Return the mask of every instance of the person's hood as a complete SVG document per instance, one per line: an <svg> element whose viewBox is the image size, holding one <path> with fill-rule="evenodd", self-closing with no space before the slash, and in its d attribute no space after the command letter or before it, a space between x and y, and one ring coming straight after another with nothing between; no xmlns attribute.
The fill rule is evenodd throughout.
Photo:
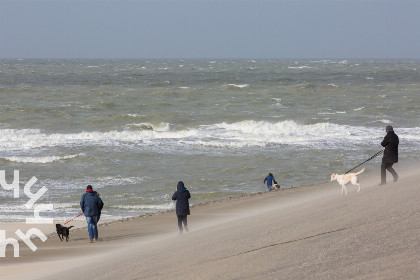
<svg viewBox="0 0 420 280"><path fill-rule="evenodd" d="M183 182L181 181L179 181L177 187L177 191L180 192L185 192L186 190L186 189Z"/></svg>
<svg viewBox="0 0 420 280"><path fill-rule="evenodd" d="M389 132L393 132L393 127L391 125L387 125L389 126L386 126L386 132L388 135Z"/></svg>

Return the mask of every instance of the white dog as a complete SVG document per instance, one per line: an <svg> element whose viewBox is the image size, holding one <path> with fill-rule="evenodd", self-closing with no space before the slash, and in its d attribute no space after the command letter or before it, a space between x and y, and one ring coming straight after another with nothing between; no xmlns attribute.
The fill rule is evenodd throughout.
<svg viewBox="0 0 420 280"><path fill-rule="evenodd" d="M362 170L356 173L351 173L339 175L337 174L332 174L331 177L331 181L337 180L337 181L342 187L342 195L343 195L345 191L346 196L347 194L347 190L345 185L351 182L353 185L357 185L358 187L358 193L360 190L360 183L359 185L357 176L358 175L365 171L365 168L362 169Z"/></svg>
<svg viewBox="0 0 420 280"><path fill-rule="evenodd" d="M272 185L270 190L273 190L280 189L280 186L276 183Z"/></svg>

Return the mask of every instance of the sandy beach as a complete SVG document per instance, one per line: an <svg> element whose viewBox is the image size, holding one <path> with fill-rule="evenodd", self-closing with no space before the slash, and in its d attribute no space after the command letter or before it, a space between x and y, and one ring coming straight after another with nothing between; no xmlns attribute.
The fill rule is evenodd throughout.
<svg viewBox="0 0 420 280"><path fill-rule="evenodd" d="M5 258L0 260L0 279L214 279L420 279L420 194L419 189L420 175L417 167L405 172L400 171L400 180L395 183L390 182L385 186L378 186L379 175L360 175L362 191L357 194L355 186L348 186L348 196L341 196L341 188L337 182L332 182L229 199L193 207L188 219L190 232L179 235L174 211L109 223L101 223L99 229L99 241L90 245L85 224L78 223L76 228L71 230L69 242L61 242L55 234L51 234L45 243L39 240L34 241L39 250L33 252L21 242L19 258L13 258L12 247L8 247Z"/></svg>

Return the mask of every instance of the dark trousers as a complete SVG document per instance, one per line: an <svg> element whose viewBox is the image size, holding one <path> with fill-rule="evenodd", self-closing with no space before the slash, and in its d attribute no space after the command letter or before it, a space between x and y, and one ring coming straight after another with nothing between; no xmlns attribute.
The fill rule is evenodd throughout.
<svg viewBox="0 0 420 280"><path fill-rule="evenodd" d="M388 170L392 175L394 179L394 181L397 181L398 177L398 174L396 172L392 167L394 163L382 162L381 167L381 183L386 183L386 170Z"/></svg>
<svg viewBox="0 0 420 280"><path fill-rule="evenodd" d="M178 223L179 231L183 232L181 231L183 231L182 223L183 223L185 228L187 228L187 215L177 215L178 219Z"/></svg>

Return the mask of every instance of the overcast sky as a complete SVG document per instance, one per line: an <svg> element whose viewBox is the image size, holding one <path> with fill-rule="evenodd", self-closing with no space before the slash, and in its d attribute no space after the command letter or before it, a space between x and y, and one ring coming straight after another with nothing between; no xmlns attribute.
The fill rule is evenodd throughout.
<svg viewBox="0 0 420 280"><path fill-rule="evenodd" d="M0 58L420 58L420 0L0 0Z"/></svg>

